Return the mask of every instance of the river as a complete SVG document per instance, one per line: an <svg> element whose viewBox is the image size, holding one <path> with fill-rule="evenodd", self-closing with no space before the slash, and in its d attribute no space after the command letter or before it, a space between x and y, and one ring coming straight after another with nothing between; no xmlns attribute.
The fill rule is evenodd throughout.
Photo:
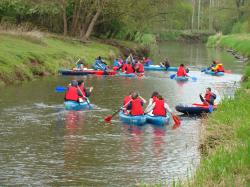
<svg viewBox="0 0 250 187"><path fill-rule="evenodd" d="M116 76L107 77L94 75L83 77L49 77L17 85L0 88L0 185L43 186L131 186L142 183L162 183L169 184L174 180L185 180L193 174L200 161L199 142L200 144L201 119L196 117L181 117L182 123L179 128L173 129L171 125L162 128L153 126L148 124L142 127L125 125L120 122L118 117L114 117L111 124L104 123L103 118L119 108L124 96L133 90L137 90L144 98L148 99L153 91L157 91L161 93L172 108L179 103L191 104L199 101L198 93L203 93L206 87L210 86L217 95L217 102L226 97L232 97L235 90L239 85L243 65L236 62L231 55L223 51L212 49L208 49L202 44L193 44L169 42L160 44L160 48L155 53L153 58L156 62L167 56L176 65L182 63L189 64L191 70L189 75L197 77L197 81L189 81L185 83L179 83L168 78L172 73L164 72L146 72L146 76L142 78L123 78ZM88 86L94 86L93 94L90 99L95 106L94 110L78 111L64 111L63 100L64 94L54 92L55 87L59 85L67 85L73 78L84 79ZM224 64L225 68L234 72L221 77L215 77L203 74L198 69L208 66L214 58L220 59Z"/></svg>

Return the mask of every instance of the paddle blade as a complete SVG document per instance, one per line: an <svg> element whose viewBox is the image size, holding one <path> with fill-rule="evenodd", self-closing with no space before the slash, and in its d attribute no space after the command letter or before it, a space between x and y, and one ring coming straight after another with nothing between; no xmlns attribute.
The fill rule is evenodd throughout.
<svg viewBox="0 0 250 187"><path fill-rule="evenodd" d="M105 122L110 122L112 119L112 115L108 115L110 116L106 116L104 119Z"/></svg>
<svg viewBox="0 0 250 187"><path fill-rule="evenodd" d="M192 77L190 78L194 81L197 81L197 78L196 77Z"/></svg>
<svg viewBox="0 0 250 187"><path fill-rule="evenodd" d="M176 75L177 74L172 74L171 76L170 74L170 79L174 79Z"/></svg>
<svg viewBox="0 0 250 187"><path fill-rule="evenodd" d="M173 122L174 120L174 125L180 125L181 123L181 122L180 118L173 114L172 113Z"/></svg>
<svg viewBox="0 0 250 187"><path fill-rule="evenodd" d="M232 73L232 70L225 70L224 73Z"/></svg>
<svg viewBox="0 0 250 187"><path fill-rule="evenodd" d="M212 113L213 111L213 105L209 105L209 112Z"/></svg>
<svg viewBox="0 0 250 187"><path fill-rule="evenodd" d="M55 89L55 91L61 93L59 92L64 92L68 89L65 87L61 86L57 86Z"/></svg>

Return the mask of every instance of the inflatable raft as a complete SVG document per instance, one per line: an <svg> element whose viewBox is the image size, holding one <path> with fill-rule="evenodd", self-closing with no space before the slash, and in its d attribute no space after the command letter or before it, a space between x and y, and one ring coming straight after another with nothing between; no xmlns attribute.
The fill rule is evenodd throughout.
<svg viewBox="0 0 250 187"><path fill-rule="evenodd" d="M176 76L173 78L177 81L188 81L189 79L189 77L183 76Z"/></svg>
<svg viewBox="0 0 250 187"><path fill-rule="evenodd" d="M142 125L146 123L146 116L144 115L137 116L125 115L121 110L119 113L120 120L124 123L126 124L141 125Z"/></svg>
<svg viewBox="0 0 250 187"><path fill-rule="evenodd" d="M215 76L224 76L224 72L216 72L209 70L207 70L206 69L205 74L207 74Z"/></svg>
<svg viewBox="0 0 250 187"><path fill-rule="evenodd" d="M148 66L144 66L144 70L147 71L176 71L179 69L176 67L170 67L166 69L166 68L159 65L150 65Z"/></svg>
<svg viewBox="0 0 250 187"><path fill-rule="evenodd" d="M178 105L175 107L176 111L186 114L191 115L199 115L203 113L207 113L211 112L209 110L209 106L203 104L199 104L195 103L191 105L181 105L183 104ZM214 111L217 107L215 104L213 107L213 109Z"/></svg>
<svg viewBox="0 0 250 187"><path fill-rule="evenodd" d="M119 75L123 77L135 77L138 76L134 73L127 74L125 73L120 72Z"/></svg>
<svg viewBox="0 0 250 187"><path fill-rule="evenodd" d="M155 125L165 125L169 124L170 118L168 115L166 117L160 116L153 116L148 114L144 116L146 116L146 120L148 124L149 123Z"/></svg>
<svg viewBox="0 0 250 187"><path fill-rule="evenodd" d="M90 105L86 102L82 102L80 103L73 101L65 101L64 104L66 110L80 110L89 109Z"/></svg>
<svg viewBox="0 0 250 187"><path fill-rule="evenodd" d="M69 75L76 76L74 75L80 76L84 75L95 74L96 70L91 69L83 70L69 70L63 69L65 70L59 70L59 73L62 75Z"/></svg>

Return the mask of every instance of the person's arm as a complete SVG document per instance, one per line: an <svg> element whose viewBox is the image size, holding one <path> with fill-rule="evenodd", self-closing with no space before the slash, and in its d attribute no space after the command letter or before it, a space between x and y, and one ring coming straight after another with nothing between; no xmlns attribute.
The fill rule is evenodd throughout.
<svg viewBox="0 0 250 187"><path fill-rule="evenodd" d="M91 93L93 89L93 87L89 87L91 88L84 89L85 93L86 93L86 97L90 97Z"/></svg>
<svg viewBox="0 0 250 187"><path fill-rule="evenodd" d="M78 96L84 97L83 96L83 95L80 89L78 87L77 92Z"/></svg>
<svg viewBox="0 0 250 187"><path fill-rule="evenodd" d="M155 106L155 102L150 104L149 104L145 110L144 112L146 113L150 113L154 108Z"/></svg>
<svg viewBox="0 0 250 187"><path fill-rule="evenodd" d="M139 96L142 101L144 104L148 102L143 98L140 96Z"/></svg>
<svg viewBox="0 0 250 187"><path fill-rule="evenodd" d="M127 106L127 110L131 110L132 108L132 103L130 101L129 104ZM126 107L126 106L125 105L125 107Z"/></svg>
<svg viewBox="0 0 250 187"><path fill-rule="evenodd" d="M172 111L167 103L164 103L164 106L167 111L171 113L172 113Z"/></svg>

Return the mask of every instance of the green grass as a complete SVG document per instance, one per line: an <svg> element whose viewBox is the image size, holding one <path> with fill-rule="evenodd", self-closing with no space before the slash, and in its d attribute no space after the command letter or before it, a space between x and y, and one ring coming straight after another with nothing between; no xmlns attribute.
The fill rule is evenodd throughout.
<svg viewBox="0 0 250 187"><path fill-rule="evenodd" d="M217 34L217 35L209 37L207 44L208 47L214 47L218 46L224 48L228 48L233 49L245 56L250 56L250 34L236 34L228 35L222 36L224 35Z"/></svg>
<svg viewBox="0 0 250 187"><path fill-rule="evenodd" d="M51 36L47 36L37 37L30 34L12 34L0 33L0 79L1 83L0 84L26 80L31 80L37 75L52 74L56 74L58 70L63 67L68 68L72 68L74 65L74 60L77 60L79 58L84 58L87 63L91 64L97 56L101 56L108 59L110 57L118 54L118 49L114 47L96 42L92 41L88 43L83 43L78 41L74 41L70 39L60 39L59 37Z"/></svg>
<svg viewBox="0 0 250 187"><path fill-rule="evenodd" d="M249 86L250 80L250 66L248 65L246 69L245 78L245 82L243 82L241 87L236 93L234 99L227 99L222 102L217 111L213 113L205 124L206 134L202 146L203 154L203 158L194 178L193 182L191 186L250 186L250 98L250 90Z"/></svg>

